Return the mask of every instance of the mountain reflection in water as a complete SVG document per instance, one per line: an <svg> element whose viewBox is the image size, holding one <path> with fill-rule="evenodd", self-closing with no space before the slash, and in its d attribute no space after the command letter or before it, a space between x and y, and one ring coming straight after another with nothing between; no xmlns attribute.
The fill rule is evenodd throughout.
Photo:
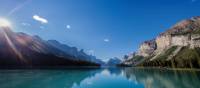
<svg viewBox="0 0 200 88"><path fill-rule="evenodd" d="M173 70L148 69L130 68L120 68L98 69L90 69L84 68L86 69L78 69L56 70L1 70L0 73L0 88L199 88L200 84L200 77L199 72L195 71L185 71L181 70L177 71Z"/></svg>

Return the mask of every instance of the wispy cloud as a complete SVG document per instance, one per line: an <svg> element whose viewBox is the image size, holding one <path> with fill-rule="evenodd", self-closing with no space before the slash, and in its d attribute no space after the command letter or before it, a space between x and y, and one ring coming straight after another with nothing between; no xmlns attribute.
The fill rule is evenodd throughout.
<svg viewBox="0 0 200 88"><path fill-rule="evenodd" d="M110 42L110 41L107 37L106 39L105 37L104 42Z"/></svg>
<svg viewBox="0 0 200 88"><path fill-rule="evenodd" d="M35 15L34 14L33 19L40 22L44 24L48 23L48 20L44 18L37 15Z"/></svg>
<svg viewBox="0 0 200 88"><path fill-rule="evenodd" d="M21 25L26 26L31 26L31 24L23 22L22 21Z"/></svg>

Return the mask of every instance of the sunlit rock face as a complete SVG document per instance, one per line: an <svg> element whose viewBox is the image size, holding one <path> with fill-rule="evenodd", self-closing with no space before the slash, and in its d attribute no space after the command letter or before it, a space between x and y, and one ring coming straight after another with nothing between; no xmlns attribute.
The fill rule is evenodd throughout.
<svg viewBox="0 0 200 88"><path fill-rule="evenodd" d="M170 29L165 32L164 34L176 34L182 32L186 32L191 30L195 30L193 29L197 26L194 24L193 25L194 21L190 19L188 20L184 20L178 23Z"/></svg>
<svg viewBox="0 0 200 88"><path fill-rule="evenodd" d="M159 51L164 49L170 46L171 40L171 36L169 35L162 35L164 36L160 36L156 38L157 51L158 49Z"/></svg>
<svg viewBox="0 0 200 88"><path fill-rule="evenodd" d="M198 15L197 17L193 17L190 19L184 20L178 23L170 29L165 32L159 35L161 36L157 37L156 42L158 51L159 49L161 50L165 49L171 46L187 46L191 44L191 36L193 31L200 30L200 18Z"/></svg>
<svg viewBox="0 0 200 88"><path fill-rule="evenodd" d="M154 51L156 48L156 44L155 40L151 40L147 41L144 41L146 42L142 43L136 55L141 56L147 57L151 55Z"/></svg>
<svg viewBox="0 0 200 88"><path fill-rule="evenodd" d="M194 34L196 35L191 35L190 47L192 48L199 47L200 47L200 35L198 34Z"/></svg>
<svg viewBox="0 0 200 88"><path fill-rule="evenodd" d="M191 49L199 48L200 46L200 16L196 16L198 17L193 17L190 19L184 20L176 24L168 30L160 34L155 40L147 41L146 41L140 45L140 47L137 52L135 56L141 56L145 57L144 59L152 60L156 60L157 57L162 55L163 54L168 53L166 54L170 56L163 56L166 58L171 57L169 58L173 58L173 56L177 56L174 54L178 54L178 53L181 49L181 47L188 47ZM180 47L174 50L169 50L169 49L174 46ZM129 61L124 61L125 63L134 63L130 61L135 61L137 60L129 60ZM141 63L141 61L146 61L144 60L138 60L136 61L138 62L133 62L136 63ZM135 59L134 57L131 58Z"/></svg>
<svg viewBox="0 0 200 88"><path fill-rule="evenodd" d="M163 36L156 39L157 49L158 51L161 50L167 49L172 46L190 46L192 48L196 47L200 47L200 35L198 34L188 34L186 35L173 35Z"/></svg>
<svg viewBox="0 0 200 88"><path fill-rule="evenodd" d="M172 36L171 39L171 44L169 45L174 46L188 46L190 43L190 35L178 35L176 36Z"/></svg>
<svg viewBox="0 0 200 88"><path fill-rule="evenodd" d="M172 46L184 46L199 47L199 43L200 44L198 40L199 40L200 34L193 34L193 32L200 30L200 16L196 16L198 17L193 17L190 19L184 20L178 23L170 29L163 33L159 35L156 39L157 50L163 50L168 48Z"/></svg>
<svg viewBox="0 0 200 88"><path fill-rule="evenodd" d="M187 32L191 32L195 30L199 30L200 26L200 16L195 16L197 17L192 17L192 18L181 21L176 24L171 28L170 29L163 33L161 33L167 35L172 34L178 34Z"/></svg>

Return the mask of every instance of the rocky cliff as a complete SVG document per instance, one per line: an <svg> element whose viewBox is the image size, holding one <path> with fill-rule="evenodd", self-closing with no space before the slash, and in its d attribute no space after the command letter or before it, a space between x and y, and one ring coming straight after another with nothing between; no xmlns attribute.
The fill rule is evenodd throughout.
<svg viewBox="0 0 200 88"><path fill-rule="evenodd" d="M200 47L200 16L196 16L198 17L193 17L190 19L184 20L176 24L176 25L169 29L167 31L162 33L154 39L149 41L146 41L140 45L140 47L136 53L135 56L128 60L125 60L123 64L126 65L136 66L140 65L144 66L155 66L156 63L156 66L171 66L172 64L176 67L194 67L194 63L197 68L200 64L199 60L200 62L199 56L200 58L200 52L198 52L198 50ZM177 66L175 59L183 50L184 49L189 49L185 51L184 50L184 53L187 53L188 55L185 57L183 58L187 59L184 61L180 57L180 60L183 64L187 61L191 62L190 65L186 66ZM187 52L186 51L191 51L196 51L194 52L196 56L195 57L191 56L192 54L188 54L189 53ZM142 58L134 58L136 57L144 57ZM196 61L199 63L195 63L192 61ZM162 61L162 65L161 63Z"/></svg>
<svg viewBox="0 0 200 88"><path fill-rule="evenodd" d="M142 43L137 53L136 54L136 55L141 56L147 57L151 55L154 51L156 48L156 44L155 40L151 40L147 41L144 41L146 42Z"/></svg>

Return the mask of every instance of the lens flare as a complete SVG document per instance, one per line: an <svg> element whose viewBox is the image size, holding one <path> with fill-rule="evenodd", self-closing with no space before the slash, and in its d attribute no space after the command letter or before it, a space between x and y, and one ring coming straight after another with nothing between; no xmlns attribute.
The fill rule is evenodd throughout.
<svg viewBox="0 0 200 88"><path fill-rule="evenodd" d="M6 19L2 18L0 18L0 27L11 27L11 23Z"/></svg>

